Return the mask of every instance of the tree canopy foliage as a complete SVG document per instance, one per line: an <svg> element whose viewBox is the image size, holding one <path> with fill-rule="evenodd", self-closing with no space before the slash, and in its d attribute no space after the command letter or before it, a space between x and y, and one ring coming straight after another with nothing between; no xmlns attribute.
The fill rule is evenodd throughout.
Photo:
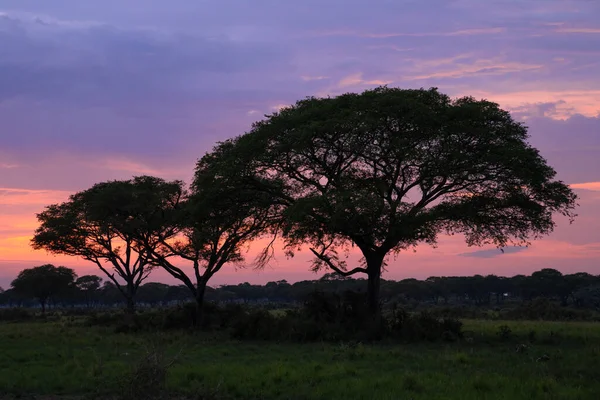
<svg viewBox="0 0 600 400"><path fill-rule="evenodd" d="M159 178L143 176L123 181L111 181L99 183L89 189L73 194L65 203L50 205L37 216L40 225L35 232L31 245L36 249L44 249L55 254L62 254L80 257L93 263L110 278L128 302L128 307L132 312L134 305L134 297L138 287L148 276L154 266L148 256L148 248L155 244L151 239L159 234L154 229L163 229L162 225L154 222L162 218L161 211L166 208L165 203L177 203L183 192L181 181L167 182ZM121 278L126 284L122 285L116 278ZM141 243L141 238L149 239Z"/></svg>
<svg viewBox="0 0 600 400"><path fill-rule="evenodd" d="M273 230L278 218L276 207L269 196L244 185L243 181L222 180L214 167L223 156L224 149L218 149L214 153L210 153L198 161L191 190L180 203L164 203L165 207L161 212L162 218L155 221L159 226L151 235L137 239L147 245L145 250L151 260L181 282L190 290L198 305L198 317L201 317L202 305L208 281L226 264L240 265L244 260L242 251L251 241L260 237ZM256 261L258 267L264 265L270 256L270 246L266 247ZM189 267L182 267L181 263L187 263Z"/></svg>
<svg viewBox="0 0 600 400"><path fill-rule="evenodd" d="M567 185L555 178L556 173L527 141L527 129L494 103L469 97L453 99L435 89L406 90L381 87L359 94L351 93L332 98L308 98L281 110L254 124L250 132L222 144L231 155L228 161L220 163L222 175L238 182L243 172L247 183L271 195L274 201L283 205L283 232L290 250L307 243L315 256L314 269L328 267L342 274L367 273L372 310L376 313L382 268L387 255L424 243L436 244L440 233L463 234L468 245L494 244L500 247L510 244L522 245L553 230L555 212L573 219L576 196ZM338 255L338 250L356 245L364 257L364 265L349 269Z"/></svg>
<svg viewBox="0 0 600 400"><path fill-rule="evenodd" d="M15 279L11 283L12 288L19 294L36 298L42 307L42 312L45 312L46 305L49 299L56 296L63 295L71 288L76 278L74 270L62 266L56 267L50 263L44 265L22 270Z"/></svg>

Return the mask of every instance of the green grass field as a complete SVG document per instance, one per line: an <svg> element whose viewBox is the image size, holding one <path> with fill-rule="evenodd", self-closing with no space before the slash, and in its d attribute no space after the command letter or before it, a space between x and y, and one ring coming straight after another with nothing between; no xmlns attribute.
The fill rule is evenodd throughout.
<svg viewBox="0 0 600 400"><path fill-rule="evenodd" d="M187 333L137 334L115 334L110 328L84 328L60 322L0 324L0 397L11 398L38 395L45 399L73 396L80 398L114 395L130 377L134 367L147 352L159 354L164 350L166 360L177 358L167 373L167 386L170 393L197 399L573 399L599 399L600 395L600 323L509 322L466 321L467 340L451 343L387 344L284 344L253 342L235 342L228 339ZM498 335L499 325L508 325L513 332L503 339ZM527 352L516 352L515 347L527 342Z"/></svg>

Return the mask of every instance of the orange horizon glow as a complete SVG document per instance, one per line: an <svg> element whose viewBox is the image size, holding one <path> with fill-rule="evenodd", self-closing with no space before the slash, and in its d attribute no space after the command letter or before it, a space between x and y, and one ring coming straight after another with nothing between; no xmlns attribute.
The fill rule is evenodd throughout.
<svg viewBox="0 0 600 400"><path fill-rule="evenodd" d="M554 233L547 238L534 242L531 247L516 253L497 254L488 258L471 257L467 254L488 250L494 250L493 246L479 247L468 247L461 236L441 236L437 246L420 245L414 250L409 250L388 257L388 279L408 277L423 277L425 270L429 271L424 275L465 275L494 270L501 275L503 270L515 276L521 270L530 270L534 266L548 266L565 271L599 273L598 266L586 261L600 259L600 245L594 242L576 244L557 239ZM14 267L0 269L0 286L4 285L23 268L46 263L69 266L75 268L78 274L103 274L93 264L77 258L61 255L53 255L41 250L33 250L30 246L32 235L37 226L35 214L51 203L65 201L71 193L64 191L5 189L0 189L0 209L3 214L3 231L0 235L0 265L14 265ZM299 251L293 259L287 259L284 255L282 242L278 240L275 246L275 258L265 272L255 272L247 268L234 273L236 266L228 266L215 277L215 282L259 281L267 276L284 280L289 275L310 279L316 276L308 271L313 255L307 250ZM244 250L246 264L251 264L261 248L269 242L271 238L262 238L254 242ZM600 221L598 213L588 213L589 209L600 210L600 196L586 198L583 218ZM571 184L574 189L593 194L600 190L600 182ZM357 248L349 249L348 266L356 265L361 257ZM565 232L577 230L578 220L572 226L560 219L558 230ZM154 275L160 280L173 282L167 274L158 272ZM16 207L24 210L20 213L7 214L5 210ZM189 265L183 262L179 266Z"/></svg>

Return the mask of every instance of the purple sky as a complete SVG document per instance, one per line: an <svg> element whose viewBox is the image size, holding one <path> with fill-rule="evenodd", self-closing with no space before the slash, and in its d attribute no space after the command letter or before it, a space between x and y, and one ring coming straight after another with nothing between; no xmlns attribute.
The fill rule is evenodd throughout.
<svg viewBox="0 0 600 400"><path fill-rule="evenodd" d="M600 273L600 63L600 2L595 0L444 0L368 1L346 0L265 1L151 0L0 0L0 286L6 287L19 269L47 261L78 267L81 273L94 270L78 260L51 257L29 249L28 241L35 226L35 212L97 182L145 173L190 180L194 162L218 141L244 132L255 119L307 95L333 95L385 84L407 88L436 86L449 95L470 95L498 102L530 127L531 139L567 183L575 184L581 197L578 221L570 226L562 220L554 235L524 251L501 253L468 248L455 238L442 240L438 249L423 248L390 261L389 278L443 274L492 273L503 274L526 273L544 267ZM306 266L307 254L291 260L280 257L272 268L260 274L249 271L224 271L216 282L311 278Z"/></svg>

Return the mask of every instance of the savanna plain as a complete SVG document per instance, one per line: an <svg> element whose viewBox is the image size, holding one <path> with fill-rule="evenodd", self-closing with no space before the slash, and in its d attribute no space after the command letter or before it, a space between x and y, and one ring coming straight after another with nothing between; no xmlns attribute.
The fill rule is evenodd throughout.
<svg viewBox="0 0 600 400"><path fill-rule="evenodd" d="M200 333L183 330L155 332L117 332L111 327L85 326L80 318L54 315L41 321L5 322L0 325L0 389L3 399L101 399L134 398L231 399L597 399L600 392L598 369L600 362L600 324L593 322L577 322L464 320L464 337L459 340L410 343L364 343L357 341L330 343L300 343L235 340L220 333Z"/></svg>

